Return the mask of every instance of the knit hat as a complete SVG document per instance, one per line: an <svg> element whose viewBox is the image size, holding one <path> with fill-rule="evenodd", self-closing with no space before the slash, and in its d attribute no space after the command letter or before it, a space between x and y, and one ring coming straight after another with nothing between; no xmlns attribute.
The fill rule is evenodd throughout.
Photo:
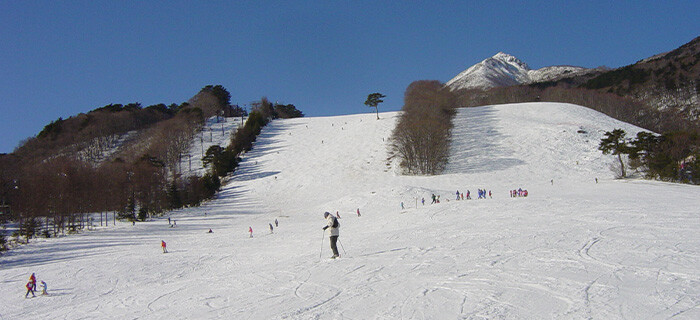
<svg viewBox="0 0 700 320"><path fill-rule="evenodd" d="M329 212L325 212L324 214L324 218L326 218L331 214Z"/></svg>

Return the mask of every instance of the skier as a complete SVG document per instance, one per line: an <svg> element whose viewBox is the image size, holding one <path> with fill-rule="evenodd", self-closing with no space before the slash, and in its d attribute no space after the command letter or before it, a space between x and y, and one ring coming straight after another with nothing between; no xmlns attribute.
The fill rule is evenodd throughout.
<svg viewBox="0 0 700 320"><path fill-rule="evenodd" d="M460 200L460 193L457 189L456 194L456 200Z"/></svg>
<svg viewBox="0 0 700 320"><path fill-rule="evenodd" d="M167 253L168 252L166 246L167 246L165 242L166 241L161 240L161 245L163 252L163 253Z"/></svg>
<svg viewBox="0 0 700 320"><path fill-rule="evenodd" d="M271 223L269 223L269 227L271 235L273 232L273 227Z"/></svg>
<svg viewBox="0 0 700 320"><path fill-rule="evenodd" d="M213 233L212 229L209 229L208 233Z"/></svg>
<svg viewBox="0 0 700 320"><path fill-rule="evenodd" d="M47 291L47 286L46 282L42 280L41 282L42 290L42 295L46 295L48 294Z"/></svg>
<svg viewBox="0 0 700 320"><path fill-rule="evenodd" d="M275 227L278 227L278 221L276 218L274 222L275 222Z"/></svg>
<svg viewBox="0 0 700 320"><path fill-rule="evenodd" d="M359 208L357 210L357 216L360 217L361 216Z"/></svg>
<svg viewBox="0 0 700 320"><path fill-rule="evenodd" d="M254 237L253 236L253 233L252 226L249 226L249 230L250 238Z"/></svg>
<svg viewBox="0 0 700 320"><path fill-rule="evenodd" d="M404 209L404 204L405 203L401 202L401 209L404 210L405 208Z"/></svg>
<svg viewBox="0 0 700 320"><path fill-rule="evenodd" d="M437 203L436 202L436 198L435 194L432 194L432 200L431 204Z"/></svg>
<svg viewBox="0 0 700 320"><path fill-rule="evenodd" d="M464 200L464 193L461 193L461 200Z"/></svg>
<svg viewBox="0 0 700 320"><path fill-rule="evenodd" d="M492 191L490 190L488 191L489 197L490 198L492 198Z"/></svg>
<svg viewBox="0 0 700 320"><path fill-rule="evenodd" d="M33 297L36 297L33 288L34 285L31 280L29 281L28 281L26 285L27 291L26 295L25 293L25 298L27 298L29 293L32 293Z"/></svg>
<svg viewBox="0 0 700 320"><path fill-rule="evenodd" d="M168 217L168 223L171 224L171 219L172 218Z"/></svg>
<svg viewBox="0 0 700 320"><path fill-rule="evenodd" d="M468 189L466 198L469 200L471 199L470 195L470 191Z"/></svg>
<svg viewBox="0 0 700 320"><path fill-rule="evenodd" d="M336 217L328 212L324 212L324 217L327 221L327 225L323 227L323 230L330 228L330 246L333 253L332 259L339 257L338 249L336 244L339 236L339 224Z"/></svg>
<svg viewBox="0 0 700 320"><path fill-rule="evenodd" d="M422 205L424 206L425 202L425 199L423 198L421 198Z"/></svg>
<svg viewBox="0 0 700 320"><path fill-rule="evenodd" d="M31 281L32 287L32 291L36 291L36 282L37 282L36 278L35 273L32 273L29 278L30 283Z"/></svg>

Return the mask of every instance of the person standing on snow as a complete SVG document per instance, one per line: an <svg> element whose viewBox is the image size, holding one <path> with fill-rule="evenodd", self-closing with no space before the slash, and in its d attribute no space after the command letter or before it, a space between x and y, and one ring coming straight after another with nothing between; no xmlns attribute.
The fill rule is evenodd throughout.
<svg viewBox="0 0 700 320"><path fill-rule="evenodd" d="M271 235L273 232L273 227L271 223L269 223L269 227Z"/></svg>
<svg viewBox="0 0 700 320"><path fill-rule="evenodd" d="M36 284L37 282L35 274L36 273L32 273L29 278L30 283L31 281L32 286L32 290L33 292L36 291Z"/></svg>
<svg viewBox="0 0 700 320"><path fill-rule="evenodd" d="M332 259L339 257L337 246L337 242L339 235L339 224L336 217L328 212L324 212L324 217L327 221L327 225L323 227L323 231L330 228L330 246L333 253Z"/></svg>
<svg viewBox="0 0 700 320"><path fill-rule="evenodd" d="M46 295L48 294L47 291L47 286L46 282L42 280L41 282L42 290L42 295Z"/></svg>
<svg viewBox="0 0 700 320"><path fill-rule="evenodd" d="M276 218L274 222L275 223L275 227L278 227L278 221Z"/></svg>
<svg viewBox="0 0 700 320"><path fill-rule="evenodd" d="M161 240L161 245L163 252L163 253L167 253L168 252L166 246L167 246L165 242L166 241Z"/></svg>
<svg viewBox="0 0 700 320"><path fill-rule="evenodd" d="M253 233L252 226L249 226L249 230L250 238L254 237L253 236Z"/></svg>
<svg viewBox="0 0 700 320"><path fill-rule="evenodd" d="M456 194L456 200L460 200L460 193L457 189Z"/></svg>
<svg viewBox="0 0 700 320"><path fill-rule="evenodd" d="M26 295L25 293L25 298L27 298L29 293L32 293L33 297L35 297L35 294L33 288L34 285L31 280L29 281L28 281L26 285L27 291Z"/></svg>

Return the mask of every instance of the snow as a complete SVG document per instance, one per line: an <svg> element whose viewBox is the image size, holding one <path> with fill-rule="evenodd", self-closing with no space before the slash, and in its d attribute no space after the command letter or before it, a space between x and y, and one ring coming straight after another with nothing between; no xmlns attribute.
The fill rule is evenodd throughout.
<svg viewBox="0 0 700 320"><path fill-rule="evenodd" d="M575 104L533 103L460 109L456 118L448 173L435 177L397 175L387 144L399 113L372 114L277 120L268 125L219 196L202 207L175 211L169 216L177 221L177 228L168 228L167 218L145 223L121 224L58 239L40 239L0 257L0 319L38 318L161 319L399 319L569 318L617 319L663 318L696 319L700 317L700 196L700 188L693 186L641 180L615 180L607 165L615 160L595 150L602 132L620 127L630 131L640 130ZM329 260L328 236L323 234L323 211L340 212L340 259ZM24 285L32 272L48 283L50 296L24 299ZM454 201L456 190L476 196L476 188L492 190L494 199ZM509 190L521 187L530 191L527 198L509 198ZM430 193L441 194L441 203L430 205ZM271 235L267 225L276 219L281 223ZM167 241L169 254L161 254L160 239ZM254 238L248 238L248 226L254 229ZM424 207L416 197L426 197Z"/></svg>
<svg viewBox="0 0 700 320"><path fill-rule="evenodd" d="M246 118L240 117L223 117L213 116L206 120L201 130L192 142L188 153L183 156L180 165L183 176L203 176L208 171L203 165L202 159L206 152L211 146L218 145L225 148L230 144L230 136L244 123Z"/></svg>
<svg viewBox="0 0 700 320"><path fill-rule="evenodd" d="M571 75L589 72L592 70L574 66L551 66L533 70L525 63L513 56L502 52L500 52L495 55L480 62L472 66L447 82L446 85L453 90L462 89L487 89L495 87L510 86L543 81L548 81Z"/></svg>

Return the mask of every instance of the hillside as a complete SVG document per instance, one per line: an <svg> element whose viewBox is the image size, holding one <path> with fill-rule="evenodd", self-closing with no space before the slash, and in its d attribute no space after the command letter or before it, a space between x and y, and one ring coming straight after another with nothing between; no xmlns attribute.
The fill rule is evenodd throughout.
<svg viewBox="0 0 700 320"><path fill-rule="evenodd" d="M582 87L614 93L635 98L659 109L669 109L676 110L692 120L700 120L700 36L674 50L645 59L630 65L603 73L587 81Z"/></svg>
<svg viewBox="0 0 700 320"><path fill-rule="evenodd" d="M459 109L454 127L449 172L440 176L398 176L387 145L398 113L382 113L378 122L373 114L276 120L264 128L253 149L245 154L239 168L215 199L200 207L171 212L178 226L170 229L166 218L134 225L124 223L73 236L38 240L0 257L1 318L206 319L350 319L617 318L700 318L700 253L697 212L700 202L698 187L649 181L614 180L608 166L614 159L594 150L603 132L619 127L633 133L639 129L583 107L565 104L535 103ZM328 237L322 233L323 211L340 212L342 258L329 261ZM32 272L48 283L50 295L25 299L24 283ZM456 190L476 196L477 187L493 191L493 199L454 201ZM509 198L509 189L527 188L527 198ZM271 234L267 226L277 218L281 224ZM160 239L168 243L169 254L160 253ZM442 196L439 204L429 204L432 193ZM248 226L254 229L254 238L248 237Z"/></svg>

